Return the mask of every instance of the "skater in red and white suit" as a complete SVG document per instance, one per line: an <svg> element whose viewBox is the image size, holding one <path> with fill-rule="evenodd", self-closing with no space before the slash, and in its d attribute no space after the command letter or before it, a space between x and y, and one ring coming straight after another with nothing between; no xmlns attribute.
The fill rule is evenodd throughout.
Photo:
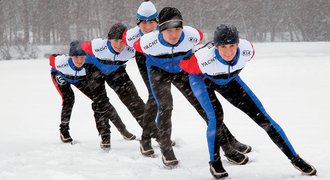
<svg viewBox="0 0 330 180"><path fill-rule="evenodd" d="M126 70L126 62L134 57L135 53L134 49L124 44L122 40L122 36L127 27L121 23L115 23L110 29L108 35L108 39L94 39L88 42L83 42L82 47L85 52L93 58L85 62L86 74L88 82L93 94L95 106L92 108L97 112L96 117L102 119L107 118L106 107L110 105L105 86L106 83L113 89L123 103L131 113L142 129L143 125L143 117L145 104L139 95L134 84L130 78ZM107 131L101 134L102 141L106 142L110 144L110 132ZM136 139L132 135L130 139Z"/></svg>
<svg viewBox="0 0 330 180"><path fill-rule="evenodd" d="M62 98L61 122L60 125L60 138L64 143L73 142L69 132L69 125L71 117L72 110L75 100L74 92L71 87L74 86L78 89L90 99L93 100L93 93L90 89L86 77L86 71L83 66L87 57L87 59L93 58L88 55L82 49L79 41L73 41L70 45L70 50L69 55L59 55L55 54L50 56L49 58L51 69L51 74L52 80L55 86ZM103 130L104 124L109 123L109 119L115 126L125 139L129 139L127 138L132 134L128 132L125 125L117 113L113 106L109 106L107 110L108 118L106 122L100 121L96 117L95 119L97 128L100 134ZM92 103L92 107L95 105Z"/></svg>

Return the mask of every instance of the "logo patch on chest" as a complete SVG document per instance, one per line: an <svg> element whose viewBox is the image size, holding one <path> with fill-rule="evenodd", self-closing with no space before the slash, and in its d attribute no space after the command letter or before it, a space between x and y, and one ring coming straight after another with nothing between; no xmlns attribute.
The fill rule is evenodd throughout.
<svg viewBox="0 0 330 180"><path fill-rule="evenodd" d="M68 63L64 63L66 64L61 64L56 66L57 69L67 67L68 65Z"/></svg>
<svg viewBox="0 0 330 180"><path fill-rule="evenodd" d="M134 53L134 49L129 47L127 47L127 51L131 53Z"/></svg>
<svg viewBox="0 0 330 180"><path fill-rule="evenodd" d="M138 34L134 35L128 38L128 41L133 41L141 36L139 35L141 34Z"/></svg>
<svg viewBox="0 0 330 180"><path fill-rule="evenodd" d="M205 67L211 64L216 61L216 60L215 56L214 58L207 60L201 63L202 66Z"/></svg>
<svg viewBox="0 0 330 180"><path fill-rule="evenodd" d="M97 52L105 50L107 47L108 46L105 46L97 49L95 49L95 52Z"/></svg>
<svg viewBox="0 0 330 180"><path fill-rule="evenodd" d="M249 50L244 50L243 52L242 50L242 55L245 56L250 56L251 55L251 51Z"/></svg>
<svg viewBox="0 0 330 180"><path fill-rule="evenodd" d="M199 40L195 37L190 37L189 36L188 41L195 43L199 42L197 41Z"/></svg>
<svg viewBox="0 0 330 180"><path fill-rule="evenodd" d="M146 50L152 47L158 43L157 39L155 40L154 41L149 43L143 47L145 50Z"/></svg>

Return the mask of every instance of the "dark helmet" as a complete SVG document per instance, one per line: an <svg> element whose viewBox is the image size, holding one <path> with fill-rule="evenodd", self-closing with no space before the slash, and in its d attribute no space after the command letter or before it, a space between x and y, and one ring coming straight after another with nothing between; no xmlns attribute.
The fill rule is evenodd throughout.
<svg viewBox="0 0 330 180"><path fill-rule="evenodd" d="M183 19L181 13L177 8L171 7L166 7L162 9L159 14L159 30L160 32L167 29L172 28L182 28L183 26Z"/></svg>
<svg viewBox="0 0 330 180"><path fill-rule="evenodd" d="M222 25L218 26L214 32L214 39L213 39L215 46L226 44L238 44L239 42L239 33L236 27L232 25L220 24Z"/></svg>
<svg viewBox="0 0 330 180"><path fill-rule="evenodd" d="M127 28L124 24L120 23L117 23L113 25L110 29L108 34L108 38L109 40L112 39L122 39L122 36L125 31Z"/></svg>
<svg viewBox="0 0 330 180"><path fill-rule="evenodd" d="M84 50L82 49L81 45L81 41L77 40L73 41L70 44L69 56L85 56L86 54Z"/></svg>

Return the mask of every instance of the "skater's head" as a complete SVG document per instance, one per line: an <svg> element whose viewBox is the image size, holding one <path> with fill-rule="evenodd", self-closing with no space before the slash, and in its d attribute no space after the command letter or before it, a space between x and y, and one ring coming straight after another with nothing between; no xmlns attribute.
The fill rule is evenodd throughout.
<svg viewBox="0 0 330 180"><path fill-rule="evenodd" d="M224 60L229 61L233 60L237 52L238 45L239 41L239 33L236 27L232 25L222 24L219 26L218 26L214 32L214 36L213 40L216 48L219 52L220 55Z"/></svg>
<svg viewBox="0 0 330 180"><path fill-rule="evenodd" d="M84 50L83 50L81 46L81 42L77 40L73 41L70 44L69 56L71 56L73 63L77 68L81 68L85 62L86 54Z"/></svg>
<svg viewBox="0 0 330 180"><path fill-rule="evenodd" d="M127 30L127 28L124 24L120 23L115 23L110 29L108 35L108 39L110 40L112 48L118 53L119 53L124 49L125 45L125 44L122 40L123 33Z"/></svg>
<svg viewBox="0 0 330 180"><path fill-rule="evenodd" d="M122 39L122 36L124 32L127 28L123 23L117 23L113 25L110 29L108 33L108 38L109 40L114 39Z"/></svg>
<svg viewBox="0 0 330 180"><path fill-rule="evenodd" d="M238 44L239 42L239 33L237 29L234 25L220 24L222 25L218 26L214 32L214 40L215 46L226 44Z"/></svg>
<svg viewBox="0 0 330 180"><path fill-rule="evenodd" d="M152 31L156 29L158 24L158 13L153 3L148 0L144 0L146 1L142 2L137 11L137 24L140 28L144 34Z"/></svg>
<svg viewBox="0 0 330 180"><path fill-rule="evenodd" d="M159 31L161 32L167 29L174 28L183 28L183 19L181 13L177 8L173 7L165 7L160 11L159 18Z"/></svg>
<svg viewBox="0 0 330 180"><path fill-rule="evenodd" d="M69 56L85 56L86 54L84 50L83 50L81 46L81 42L79 40L75 40L71 42L70 45Z"/></svg>
<svg viewBox="0 0 330 180"><path fill-rule="evenodd" d="M165 41L170 44L175 45L179 40L181 36L183 27L183 19L181 13L177 8L171 7L166 7L162 9L159 14L159 30L163 35Z"/></svg>

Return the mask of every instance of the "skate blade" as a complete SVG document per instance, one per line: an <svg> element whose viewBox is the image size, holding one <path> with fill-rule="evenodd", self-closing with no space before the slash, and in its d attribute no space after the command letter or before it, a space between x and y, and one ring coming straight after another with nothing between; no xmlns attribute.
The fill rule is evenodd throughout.
<svg viewBox="0 0 330 180"><path fill-rule="evenodd" d="M179 164L174 164L176 165L163 165L164 168L170 170L175 169L179 167Z"/></svg>

